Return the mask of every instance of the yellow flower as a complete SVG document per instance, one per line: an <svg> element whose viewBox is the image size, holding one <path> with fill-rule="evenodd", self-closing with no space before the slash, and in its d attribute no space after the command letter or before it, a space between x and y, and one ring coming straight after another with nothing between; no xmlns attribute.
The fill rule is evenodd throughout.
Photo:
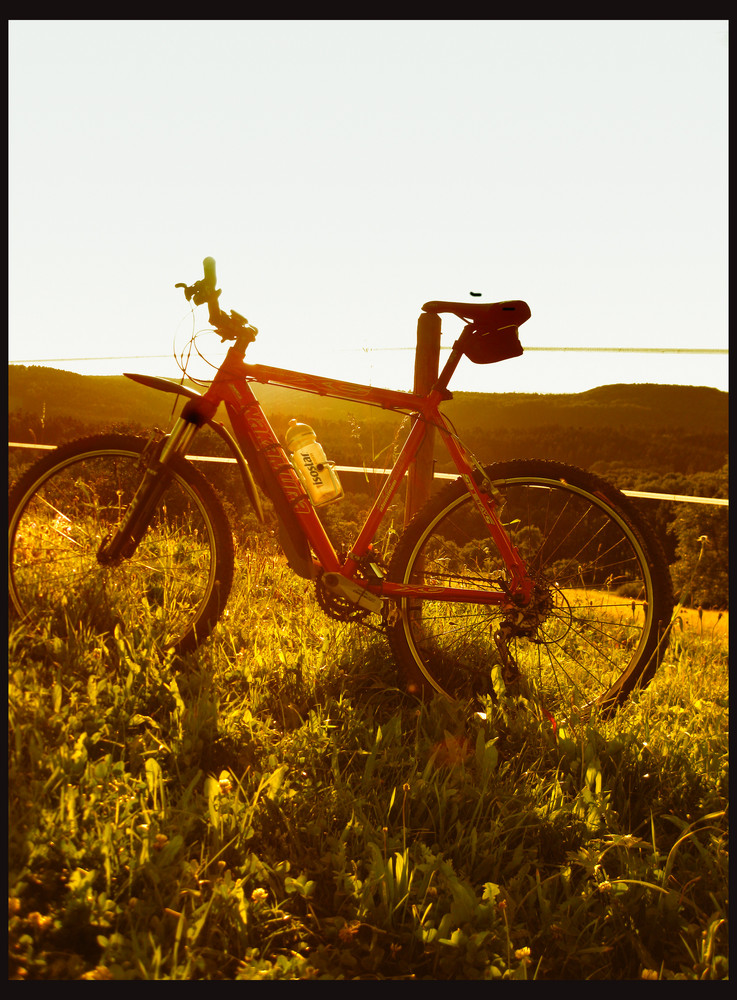
<svg viewBox="0 0 737 1000"><path fill-rule="evenodd" d="M97 966L96 968L81 975L79 979L86 980L112 980L113 976L109 969L104 966Z"/></svg>

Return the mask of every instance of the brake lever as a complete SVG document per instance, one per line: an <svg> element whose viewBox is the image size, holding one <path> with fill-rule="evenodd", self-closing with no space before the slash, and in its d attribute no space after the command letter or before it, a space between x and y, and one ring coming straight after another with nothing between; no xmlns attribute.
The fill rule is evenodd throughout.
<svg viewBox="0 0 737 1000"><path fill-rule="evenodd" d="M247 330L249 332L251 341L255 339L257 331L255 327L251 326L245 317L233 310L227 315L220 309L217 302L222 290L210 291L201 287L206 284L204 279L189 287L186 283L176 283L174 287L184 289L185 298L189 301L194 300L195 305L208 304L210 308L210 319L221 338L221 342L228 340L235 340L237 336ZM212 313L216 310L219 315L217 321Z"/></svg>
<svg viewBox="0 0 737 1000"><path fill-rule="evenodd" d="M195 305L201 305L206 303L212 306L213 300L217 305L217 300L221 294L221 290L210 289L204 279L203 279L188 287L185 283L179 283L175 284L175 288L183 287L186 301L194 300Z"/></svg>

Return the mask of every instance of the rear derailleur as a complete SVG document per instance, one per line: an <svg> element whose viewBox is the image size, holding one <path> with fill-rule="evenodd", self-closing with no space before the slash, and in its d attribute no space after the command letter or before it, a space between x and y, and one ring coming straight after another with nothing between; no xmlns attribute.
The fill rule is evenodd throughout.
<svg viewBox="0 0 737 1000"><path fill-rule="evenodd" d="M509 685L520 679L520 672L515 658L509 649L512 639L523 638L538 644L543 641L539 635L539 626L545 621L553 606L553 599L549 587L535 582L529 603L525 608L515 605L508 605L505 609L505 616L498 628L492 635L501 659L501 670L504 683Z"/></svg>

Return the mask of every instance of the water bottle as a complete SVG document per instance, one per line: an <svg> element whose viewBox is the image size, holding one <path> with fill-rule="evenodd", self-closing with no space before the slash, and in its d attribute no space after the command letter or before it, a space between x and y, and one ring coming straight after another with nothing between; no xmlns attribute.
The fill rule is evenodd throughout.
<svg viewBox="0 0 737 1000"><path fill-rule="evenodd" d="M292 419L288 423L285 435L286 446L292 454L292 463L314 506L319 506L338 499L343 495L343 490L332 463L328 462L323 449L317 441L314 430L309 426Z"/></svg>

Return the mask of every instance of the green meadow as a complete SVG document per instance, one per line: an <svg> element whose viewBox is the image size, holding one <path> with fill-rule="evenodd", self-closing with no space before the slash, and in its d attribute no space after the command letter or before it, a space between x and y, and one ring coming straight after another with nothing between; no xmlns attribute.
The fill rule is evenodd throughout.
<svg viewBox="0 0 737 1000"><path fill-rule="evenodd" d="M728 613L686 611L676 619L668 658L653 682L611 719L594 718L569 730L542 722L522 699L503 694L481 705L422 704L400 691L385 637L326 618L306 583L292 575L265 539L238 553L238 570L227 613L208 644L184 659L162 654L147 639L69 629L64 637L11 624L9 646L9 977L14 980L535 979L539 980L720 979L728 978Z"/></svg>

